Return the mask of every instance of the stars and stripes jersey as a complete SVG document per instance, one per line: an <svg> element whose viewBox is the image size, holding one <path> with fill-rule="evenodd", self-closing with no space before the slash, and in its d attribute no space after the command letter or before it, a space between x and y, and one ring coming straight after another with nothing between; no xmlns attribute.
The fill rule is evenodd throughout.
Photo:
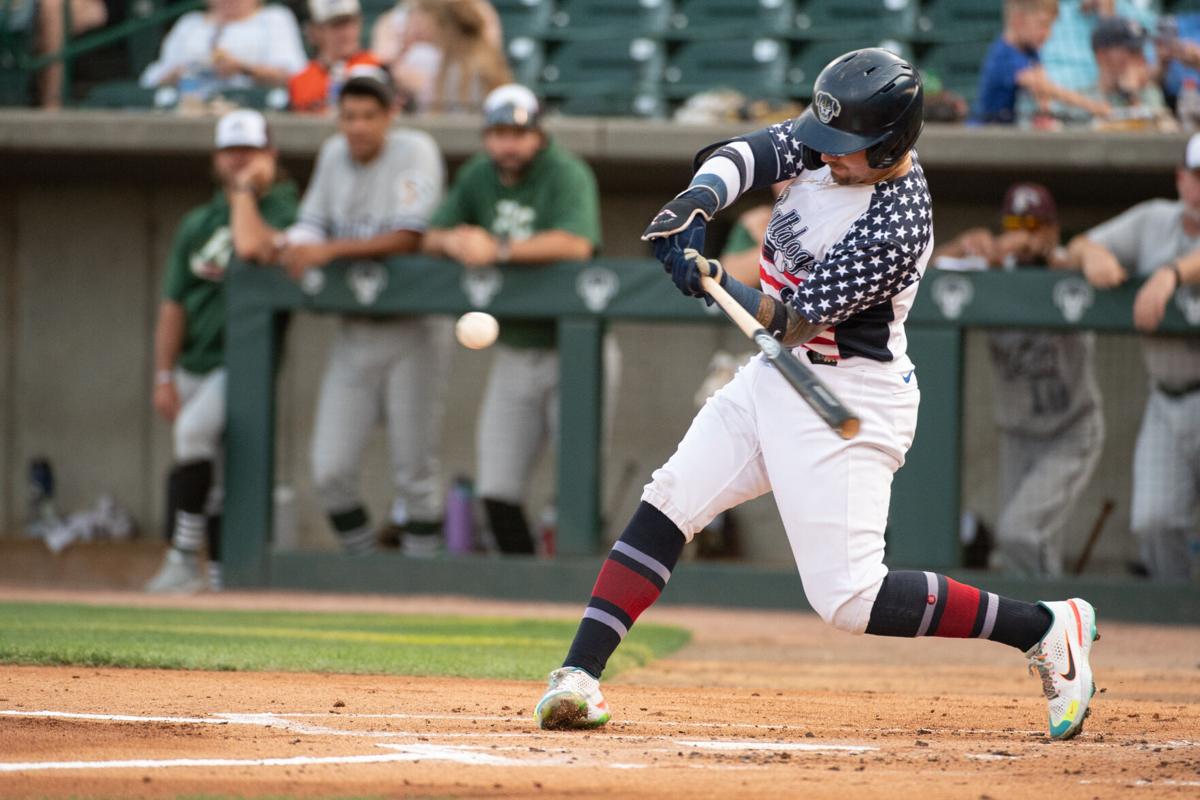
<svg viewBox="0 0 1200 800"><path fill-rule="evenodd" d="M761 290L792 305L807 321L828 326L800 349L812 351L828 364L855 357L888 364L897 369L909 370L904 323L933 249L932 208L927 182L914 150L910 171L893 179L870 185L838 185L826 166L805 165L805 146L791 134L791 122L781 123L705 149L696 160L703 159L691 184L715 191L723 209L744 192L783 180L791 181L774 206L760 256Z"/></svg>
<svg viewBox="0 0 1200 800"><path fill-rule="evenodd" d="M760 255L760 278L763 291L792 305L808 321L828 326L802 347L830 361L859 357L907 368L905 322L931 254L933 242L930 196L923 172L914 154L912 167L906 175L871 185L838 185L826 167L801 173L783 192L773 210Z"/></svg>

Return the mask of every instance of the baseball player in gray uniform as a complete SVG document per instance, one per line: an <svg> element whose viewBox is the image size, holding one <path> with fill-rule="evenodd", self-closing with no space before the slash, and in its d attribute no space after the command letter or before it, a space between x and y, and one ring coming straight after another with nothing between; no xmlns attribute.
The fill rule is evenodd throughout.
<svg viewBox="0 0 1200 800"><path fill-rule="evenodd" d="M1177 201L1158 199L1146 201L1072 240L1068 255L1092 285L1102 289L1118 286L1132 274L1148 277L1135 298L1134 323L1145 335L1142 340L1143 358L1151 387L1134 454L1131 526L1152 577L1169 580L1187 580L1196 568L1197 514L1200 509L1200 338L1153 336L1169 303L1181 285L1200 283L1200 134L1188 141L1182 162L1176 169Z"/></svg>
<svg viewBox="0 0 1200 800"><path fill-rule="evenodd" d="M868 47L833 59L816 78L812 104L800 117L709 146L697 155L692 183L659 211L643 234L683 294L705 298L701 275L715 280L778 341L819 372L824 383L862 416L861 432L852 440L839 439L763 356L756 357L703 405L672 457L652 475L632 518L602 566L571 647L534 711L542 728L586 728L605 724L610 716L598 682L605 665L637 619L664 591L685 545L721 511L772 491L808 600L822 619L843 631L885 636L984 638L1022 650L1047 699L1050 736L1069 739L1081 730L1094 690L1088 656L1096 634L1094 608L1082 598L1036 603L1004 597L929 571L891 570L884 564L885 534L891 485L915 434L920 393L914 366L906 353L905 321L933 248L932 203L915 145L922 128L923 90L914 66L886 50ZM760 290L734 281L717 262L700 258L707 221L746 192L781 180L790 182L773 211L760 254Z"/></svg>
<svg viewBox="0 0 1200 800"><path fill-rule="evenodd" d="M404 527L404 549L414 556L435 551L440 541L443 491L438 457L444 394L452 350L452 320L444 317L381 318L346 316L340 320L320 391L311 451L313 479L333 528L347 553L374 551L377 542L359 488L360 459L376 422L385 421L395 489L391 521ZM308 271L336 259L373 259L417 251L422 234L444 191L444 162L435 141L423 132L390 129L394 114L394 97L384 72L373 67L356 67L343 87L338 104L339 133L323 144L296 223L280 239L279 259L292 276L303 282ZM376 270L371 281L386 280L386 272Z"/></svg>
<svg viewBox="0 0 1200 800"><path fill-rule="evenodd" d="M1062 572L1062 532L1098 462L1103 442L1103 417L1093 363L1095 336L1089 332L1063 333L1041 330L1004 330L991 332L988 339L993 375L993 417L1000 434L1000 512L996 527L996 550L992 553L991 566L1024 575L1057 576ZM1002 233L995 235L985 228L967 230L934 251L933 265L963 268L1066 267L1066 252L1061 243L1056 203L1042 184L1024 182L1011 185L1005 193L1001 216Z"/></svg>

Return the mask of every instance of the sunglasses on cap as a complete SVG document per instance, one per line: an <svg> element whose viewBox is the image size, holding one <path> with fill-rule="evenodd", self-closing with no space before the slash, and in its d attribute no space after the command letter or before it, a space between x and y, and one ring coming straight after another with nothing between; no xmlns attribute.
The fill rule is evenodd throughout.
<svg viewBox="0 0 1200 800"><path fill-rule="evenodd" d="M1022 230L1033 231L1037 231L1048 226L1048 223L1032 215L1007 214L1002 216L1001 223L1004 230L1009 231Z"/></svg>

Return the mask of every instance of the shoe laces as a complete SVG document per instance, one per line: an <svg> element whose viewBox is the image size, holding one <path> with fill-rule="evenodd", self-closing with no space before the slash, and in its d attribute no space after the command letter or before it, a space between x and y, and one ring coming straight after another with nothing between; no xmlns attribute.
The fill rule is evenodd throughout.
<svg viewBox="0 0 1200 800"><path fill-rule="evenodd" d="M561 690L565 689L575 691L589 698L598 690L598 681L582 670L575 668L561 668L551 673L550 688L556 690Z"/></svg>
<svg viewBox="0 0 1200 800"><path fill-rule="evenodd" d="M1029 674L1037 674L1042 682L1043 693L1048 700L1053 700L1060 696L1054 681L1055 670L1043 650L1029 657Z"/></svg>

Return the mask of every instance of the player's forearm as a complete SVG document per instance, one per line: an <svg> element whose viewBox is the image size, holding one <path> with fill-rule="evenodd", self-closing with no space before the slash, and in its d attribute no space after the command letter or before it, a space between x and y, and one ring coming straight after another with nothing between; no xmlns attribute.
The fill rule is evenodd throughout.
<svg viewBox="0 0 1200 800"><path fill-rule="evenodd" d="M447 241L451 232L446 229L428 229L423 234L420 245L421 252L428 255L439 256L447 256Z"/></svg>
<svg viewBox="0 0 1200 800"><path fill-rule="evenodd" d="M751 313L763 328L786 347L796 347L809 341L828 326L823 323L813 323L806 319L790 304L771 297L736 280L731 280L724 283L724 287L731 297Z"/></svg>
<svg viewBox="0 0 1200 800"><path fill-rule="evenodd" d="M154 367L156 374L171 371L174 367L182 348L186 327L186 313L181 304L171 300L163 300L159 307L154 339Z"/></svg>
<svg viewBox="0 0 1200 800"><path fill-rule="evenodd" d="M1179 258L1174 262L1178 275L1178 281L1179 285L1187 285L1200 284L1200 249L1187 254Z"/></svg>
<svg viewBox="0 0 1200 800"><path fill-rule="evenodd" d="M421 239L420 234L414 231L402 230L388 233L361 240L341 239L326 242L330 261L341 259L361 259L382 258L386 256L417 252Z"/></svg>
<svg viewBox="0 0 1200 800"><path fill-rule="evenodd" d="M1102 246L1090 240L1085 235L1081 234L1074 237L1068 244L1066 251L1066 257L1061 268L1066 268L1079 270L1083 268L1085 259L1089 252L1103 249Z"/></svg>
<svg viewBox="0 0 1200 800"><path fill-rule="evenodd" d="M730 254L726 254L721 257L720 262L730 277L750 287L757 287L760 283L760 251L756 247L748 250Z"/></svg>
<svg viewBox="0 0 1200 800"><path fill-rule="evenodd" d="M542 264L563 261L579 261L591 259L594 249L593 245L587 238L565 231L555 230L538 233L526 239L510 242L509 261L519 264Z"/></svg>
<svg viewBox="0 0 1200 800"><path fill-rule="evenodd" d="M239 190L230 192L231 227L235 252L239 259L261 263L270 263L277 259L278 252L275 243L279 231L268 225L260 214L257 203L257 195L249 191Z"/></svg>

